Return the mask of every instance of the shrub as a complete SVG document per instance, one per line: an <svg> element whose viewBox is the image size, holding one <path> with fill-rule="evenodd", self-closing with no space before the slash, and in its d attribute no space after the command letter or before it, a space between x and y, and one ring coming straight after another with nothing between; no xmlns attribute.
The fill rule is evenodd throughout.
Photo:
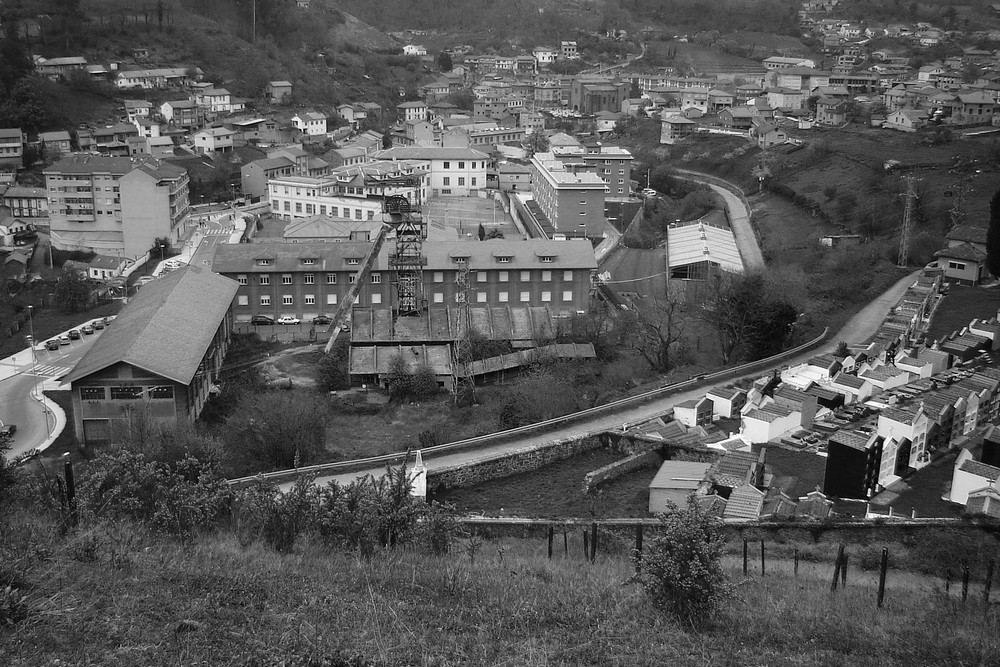
<svg viewBox="0 0 1000 667"><path fill-rule="evenodd" d="M238 493L233 504L233 515L236 533L241 543L248 544L259 538L280 553L287 553L291 551L299 537L315 528L318 505L319 492L314 483L315 475L303 475L298 478L292 488L287 493L283 493L273 485L263 482Z"/></svg>
<svg viewBox="0 0 1000 667"><path fill-rule="evenodd" d="M709 618L718 613L726 599L732 595L733 589L721 567L721 559L724 543L721 521L703 512L692 498L685 509L669 506L670 513L658 516L664 530L649 542L649 548L642 554L633 553L633 559L641 569L635 578L640 583L655 606L691 623Z"/></svg>

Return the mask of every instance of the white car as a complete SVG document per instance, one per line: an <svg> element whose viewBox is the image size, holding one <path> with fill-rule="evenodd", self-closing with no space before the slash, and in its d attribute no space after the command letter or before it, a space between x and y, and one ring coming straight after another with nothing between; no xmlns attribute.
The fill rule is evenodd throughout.
<svg viewBox="0 0 1000 667"><path fill-rule="evenodd" d="M641 191L641 195L645 197L656 197L660 194L655 190L650 188L646 188Z"/></svg>
<svg viewBox="0 0 1000 667"><path fill-rule="evenodd" d="M283 325L298 325L301 321L300 319L290 315L286 315L278 318L277 323Z"/></svg>

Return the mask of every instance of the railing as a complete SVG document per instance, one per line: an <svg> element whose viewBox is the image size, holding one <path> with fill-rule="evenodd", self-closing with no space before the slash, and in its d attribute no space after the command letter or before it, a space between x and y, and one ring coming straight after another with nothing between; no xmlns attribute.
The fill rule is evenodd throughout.
<svg viewBox="0 0 1000 667"><path fill-rule="evenodd" d="M771 366L815 347L824 341L829 333L826 327L819 336L803 344L768 358L696 377L603 405L540 422L498 432L425 448L420 451L426 456L486 445L493 445L531 433L544 431L558 426L664 398L681 391L704 385L708 385ZM229 480L230 485L242 486L261 480L278 483L292 481L299 476L313 474L326 476L359 471L402 462L406 456L405 451L392 454L303 467L295 469L271 472ZM635 425L625 422L625 426ZM599 431L608 430L602 427Z"/></svg>

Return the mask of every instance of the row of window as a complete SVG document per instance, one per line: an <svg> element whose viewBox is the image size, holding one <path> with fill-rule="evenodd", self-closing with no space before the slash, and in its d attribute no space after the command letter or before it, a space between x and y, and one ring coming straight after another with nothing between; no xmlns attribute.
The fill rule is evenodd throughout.
<svg viewBox="0 0 1000 667"><path fill-rule="evenodd" d="M151 399L174 399L174 386L167 385L165 386L114 386L110 387L96 386L83 386L79 388L81 400L87 401L106 400L110 391L110 400L139 400L144 398Z"/></svg>
<svg viewBox="0 0 1000 667"><path fill-rule="evenodd" d="M259 304L262 308L272 306L272 295L259 295ZM281 306L295 306L294 295L281 295ZM539 300L544 303L550 303L553 299L553 291L541 291ZM498 303L509 303L511 292L502 291L497 294ZM441 292L433 292L431 298L433 303L442 304L445 300L445 294ZM326 295L326 305L334 306L338 304L338 294L331 293ZM369 295L371 305L381 305L383 294L373 293ZM520 302L527 303L532 301L530 291L517 292ZM316 304L316 294L306 294L303 298L304 305L311 306ZM476 293L475 303L488 303L488 297L486 292L480 291ZM250 306L249 295L238 295L237 306ZM564 290L561 294L563 302L573 302L573 290ZM464 292L460 292L454 295L455 303L464 303Z"/></svg>
<svg viewBox="0 0 1000 667"><path fill-rule="evenodd" d="M281 276L281 285L294 285L294 274L284 272ZM445 271L434 271L431 277L433 283L440 283L445 282ZM303 284L311 285L316 283L316 274L310 273L302 274ZM532 282L531 270L518 271L520 282ZM542 282L549 282L553 280L553 270L542 270L540 278ZM497 271L498 282L509 282L511 271ZM484 283L488 281L488 271L476 271L476 282ZM258 278L258 285L270 285L271 274L260 274ZM337 284L337 273L327 273L325 282L329 285ZM382 273L370 273L370 282L379 285L382 281ZM249 279L248 274L237 274L237 280L240 285L248 285ZM563 281L573 281L573 270L564 270L562 274ZM354 284L356 274L349 274L349 284ZM541 261L547 261L544 256Z"/></svg>
<svg viewBox="0 0 1000 667"><path fill-rule="evenodd" d="M294 207L294 213L304 213L307 215L327 215L328 206L324 205L316 205L309 203L295 202ZM349 206L341 208L336 206L329 206L329 215L335 217L352 218L352 210ZM366 210L357 207L353 211L353 216L355 220L373 220L375 215L375 210ZM282 210L286 212L291 212L291 203L288 201L282 201L281 206ZM276 205L280 202L275 202Z"/></svg>
<svg viewBox="0 0 1000 667"><path fill-rule="evenodd" d="M457 186L466 186L466 177L457 177ZM451 186L451 177L443 177L443 186ZM477 187L477 177L470 177L470 187Z"/></svg>

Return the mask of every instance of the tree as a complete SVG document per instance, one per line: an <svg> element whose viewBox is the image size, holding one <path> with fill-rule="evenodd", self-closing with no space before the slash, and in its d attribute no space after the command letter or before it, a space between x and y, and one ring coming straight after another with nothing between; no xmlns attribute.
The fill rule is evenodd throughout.
<svg viewBox="0 0 1000 667"><path fill-rule="evenodd" d="M382 140L381 144L383 149L389 149L393 147L393 141L391 131L388 129L386 129L382 136Z"/></svg>
<svg viewBox="0 0 1000 667"><path fill-rule="evenodd" d="M314 463L325 450L326 405L321 396L304 397L291 392L269 391L249 394L242 399L226 423L224 444L231 463L241 472L292 468L297 462L304 464Z"/></svg>
<svg viewBox="0 0 1000 667"><path fill-rule="evenodd" d="M7 461L7 455L12 447L12 437L4 433L0 433L0 501L6 501L17 481L17 474L18 470L15 463ZM0 502L0 506L6 506L6 502ZM0 519L4 518L0 515Z"/></svg>
<svg viewBox="0 0 1000 667"><path fill-rule="evenodd" d="M64 267L57 281L54 290L54 297L56 305L65 313L75 313L86 309L89 303L91 289L89 284L81 272Z"/></svg>
<svg viewBox="0 0 1000 667"><path fill-rule="evenodd" d="M734 591L720 564L725 541L722 522L701 510L696 500L691 496L686 509L680 509L671 503L669 513L658 515L662 528L649 543L644 552L633 552L633 561L641 568L635 578L640 583L655 606L692 624L717 614Z"/></svg>
<svg viewBox="0 0 1000 667"><path fill-rule="evenodd" d="M666 296L654 297L651 302L641 304L629 312L632 322L624 324L628 332L627 339L631 347L640 353L655 371L668 372L672 367L672 351L683 338L688 318L686 313L683 293L673 287L668 283ZM627 319L623 312L623 320Z"/></svg>
<svg viewBox="0 0 1000 667"><path fill-rule="evenodd" d="M797 316L797 309L787 298L781 283L760 271L746 274L717 274L709 278L710 287L707 297L702 306L702 319L717 332L724 365L739 359L753 360L774 354L781 349Z"/></svg>
<svg viewBox="0 0 1000 667"><path fill-rule="evenodd" d="M453 69L453 63L451 55L446 51L441 51L437 57L437 64L441 72L447 73Z"/></svg>
<svg viewBox="0 0 1000 667"><path fill-rule="evenodd" d="M347 366L348 362L349 341L341 336L335 343L330 353L322 356L317 367L317 382L320 388L325 391L331 391L349 388L350 384L350 379Z"/></svg>
<svg viewBox="0 0 1000 667"><path fill-rule="evenodd" d="M1000 190L999 188L990 201L990 221L987 238L987 268L994 277L1000 277Z"/></svg>
<svg viewBox="0 0 1000 667"><path fill-rule="evenodd" d="M477 232L479 240L485 240L486 233L484 227L482 223L479 223Z"/></svg>

